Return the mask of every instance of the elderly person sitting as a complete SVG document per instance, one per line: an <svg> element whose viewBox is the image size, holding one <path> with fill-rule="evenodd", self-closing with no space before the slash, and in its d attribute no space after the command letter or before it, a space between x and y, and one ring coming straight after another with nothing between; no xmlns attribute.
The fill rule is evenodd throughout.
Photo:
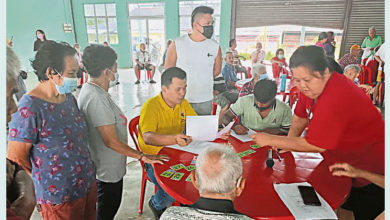
<svg viewBox="0 0 390 220"><path fill-rule="evenodd" d="M266 56L266 54L264 50L262 50L262 44L261 42L257 42L256 45L256 49L253 53L252 51L251 58L251 62L252 66L253 66L258 63L263 63L264 60Z"/></svg>
<svg viewBox="0 0 390 220"><path fill-rule="evenodd" d="M160 218L161 220L176 219L210 219L214 220L221 219L251 219L245 215L240 213L234 209L233 202L243 191L245 184L245 180L242 176L243 169L241 160L233 149L226 146L220 145L210 147L201 152L198 157L196 163L196 170L191 172L191 179L194 186L199 190L200 198L194 204L182 207L175 206L167 209Z"/></svg>
<svg viewBox="0 0 390 220"><path fill-rule="evenodd" d="M372 87L369 85L364 85L366 84L360 85L359 82L358 77L361 69L360 69L359 65L353 64L346 66L344 70L344 75L349 79L353 81L356 85L364 90L367 94L371 94L373 91L373 87Z"/></svg>
<svg viewBox="0 0 390 220"><path fill-rule="evenodd" d="M232 104L229 110L225 112L222 118L222 122L226 125L230 123L235 117L240 116L241 118L240 123L234 125L233 130L238 134L246 134L249 128L273 134L287 134L292 121L292 113L290 107L283 102L275 98L277 91L277 86L275 82L271 80L265 79L256 83L254 90L254 94L242 97L239 98L236 103Z"/></svg>
<svg viewBox="0 0 390 220"><path fill-rule="evenodd" d="M366 37L363 42L361 46L364 50L364 53L362 59L363 60L375 54L374 49L382 44L382 40L380 36L378 35L376 35L376 30L374 26L373 26L369 28L369 36Z"/></svg>
<svg viewBox="0 0 390 220"><path fill-rule="evenodd" d="M252 80L244 84L240 91L239 96L240 97L248 95L253 93L255 85L258 81L263 79L268 78L266 69L265 65L261 64L255 64L253 67L252 72L253 76Z"/></svg>
<svg viewBox="0 0 390 220"><path fill-rule="evenodd" d="M361 49L359 45L355 44L353 45L352 45L350 49L350 53L346 54L339 60L339 64L342 69L345 69L345 67L351 64L360 64L360 60L359 53Z"/></svg>

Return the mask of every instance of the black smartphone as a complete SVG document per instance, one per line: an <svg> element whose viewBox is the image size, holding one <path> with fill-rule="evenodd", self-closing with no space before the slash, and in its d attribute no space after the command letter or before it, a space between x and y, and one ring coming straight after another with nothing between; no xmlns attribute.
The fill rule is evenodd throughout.
<svg viewBox="0 0 390 220"><path fill-rule="evenodd" d="M321 206L321 203L313 187L311 186L298 186L298 188L300 192L302 198L305 205L317 206Z"/></svg>

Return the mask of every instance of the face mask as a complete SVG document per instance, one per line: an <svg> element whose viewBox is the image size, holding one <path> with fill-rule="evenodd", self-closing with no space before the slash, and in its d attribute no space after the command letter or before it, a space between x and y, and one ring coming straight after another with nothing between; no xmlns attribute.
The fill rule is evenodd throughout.
<svg viewBox="0 0 390 220"><path fill-rule="evenodd" d="M279 54L278 57L279 59L283 59L284 55Z"/></svg>
<svg viewBox="0 0 390 220"><path fill-rule="evenodd" d="M119 78L119 74L117 72L115 73L115 77L114 81L109 81L109 87L113 87L114 86L117 84Z"/></svg>
<svg viewBox="0 0 390 220"><path fill-rule="evenodd" d="M202 35L203 35L208 39L210 39L212 37L213 33L213 25L209 25L207 26L202 26L204 31L203 31Z"/></svg>
<svg viewBox="0 0 390 220"><path fill-rule="evenodd" d="M354 78L354 82L355 84L359 84L359 79L358 78Z"/></svg>
<svg viewBox="0 0 390 220"><path fill-rule="evenodd" d="M70 93L76 90L77 86L77 78L72 78L64 77L55 70L58 74L59 75L63 78L63 84L64 85L60 86L56 84L56 89L58 90L59 94L63 94Z"/></svg>
<svg viewBox="0 0 390 220"><path fill-rule="evenodd" d="M262 74L261 73L259 81L260 80L269 78L268 77L268 75L266 74Z"/></svg>
<svg viewBox="0 0 390 220"><path fill-rule="evenodd" d="M276 102L275 98L269 105L264 107L259 107L255 102L254 106L259 110L257 111L262 112L272 107Z"/></svg>
<svg viewBox="0 0 390 220"><path fill-rule="evenodd" d="M27 79L27 72L23 71L22 71L21 70L20 75L22 78L22 79L26 80L24 79Z"/></svg>

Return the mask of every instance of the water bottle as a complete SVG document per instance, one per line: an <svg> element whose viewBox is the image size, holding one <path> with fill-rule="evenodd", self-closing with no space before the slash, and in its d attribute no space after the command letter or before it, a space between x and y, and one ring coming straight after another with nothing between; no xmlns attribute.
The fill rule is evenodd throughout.
<svg viewBox="0 0 390 220"><path fill-rule="evenodd" d="M281 74L281 78L280 91L284 92L285 90L286 85L286 81L287 77L286 74Z"/></svg>

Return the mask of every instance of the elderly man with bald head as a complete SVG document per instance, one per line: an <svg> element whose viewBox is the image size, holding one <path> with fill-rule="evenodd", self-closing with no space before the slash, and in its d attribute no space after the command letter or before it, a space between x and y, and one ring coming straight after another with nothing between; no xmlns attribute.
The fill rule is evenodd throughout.
<svg viewBox="0 0 390 220"><path fill-rule="evenodd" d="M194 204L186 206L178 207L177 206L168 208L163 214L160 219L164 220L177 219L208 219L212 220L225 219L252 219L247 216L239 212L234 209L233 202L243 191L245 184L245 180L242 176L243 169L241 160L233 149L227 146L221 145L216 146L211 146L202 151L199 155L196 162L196 170L191 172L191 178L193 185L199 190L200 198Z"/></svg>

